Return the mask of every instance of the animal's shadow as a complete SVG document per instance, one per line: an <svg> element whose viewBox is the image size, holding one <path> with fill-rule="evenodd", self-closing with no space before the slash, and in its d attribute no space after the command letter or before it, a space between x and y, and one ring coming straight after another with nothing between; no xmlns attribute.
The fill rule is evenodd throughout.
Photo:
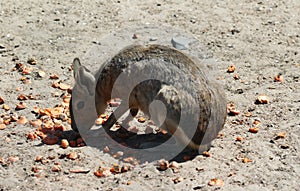
<svg viewBox="0 0 300 191"><path fill-rule="evenodd" d="M120 160L130 157L133 157L140 164L147 162L151 162L156 161L160 159L165 159L170 161L185 162L186 160L190 160L196 157L198 153L187 148L180 150L175 150L178 152L174 152L171 148L177 146L175 141L173 137L168 134L158 133L142 134L138 134L128 131L123 128L113 131L106 132L103 128L99 128L101 129L90 130L82 136L85 141L86 145L96 148L101 151L107 152L116 158L116 157ZM156 150L157 146L165 143L167 141L173 143L166 146L164 150ZM142 150L139 146L143 145ZM122 153L121 155L117 153ZM106 149L109 148L109 150Z"/></svg>

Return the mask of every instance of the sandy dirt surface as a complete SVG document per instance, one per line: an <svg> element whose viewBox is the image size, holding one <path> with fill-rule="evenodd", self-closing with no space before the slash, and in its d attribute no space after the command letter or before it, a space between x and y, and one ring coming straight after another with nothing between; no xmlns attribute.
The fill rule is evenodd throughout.
<svg viewBox="0 0 300 191"><path fill-rule="evenodd" d="M300 186L300 81L300 4L299 0L275 1L257 1L253 0L243 1L173 1L84 1L79 3L74 1L30 1L0 1L0 96L5 101L0 106L1 121L0 140L0 190L169 190L298 190ZM211 52L218 63L221 76L225 81L225 90L229 104L233 102L239 115L229 116L219 138L214 141L208 157L200 155L179 164L178 172L171 169L157 171L156 162L136 166L127 172L112 174L106 177L95 177L94 172L100 167L109 169L115 164L124 165L124 159L121 163L112 155L88 146L61 148L59 144L49 145L43 144L40 137L33 140L28 139L28 134L36 131L37 127L33 127L29 121L38 119L33 107L52 108L62 103L63 98L68 99L66 87L58 85L61 89L52 87L56 80L49 77L58 74L60 82L74 86L73 73L69 70L73 57L82 57L104 36L123 27L149 23L155 25L166 24L177 27L195 35L204 46ZM69 138L74 136L68 123L63 121L65 130L59 137ZM269 100L268 104L254 104L258 95L266 95ZM26 109L14 110L20 102L26 103ZM227 73L227 67L234 64L236 68L233 73ZM283 82L273 81L277 74L281 74ZM253 133L248 130L253 127L258 128L258 133ZM36 58L37 64L29 63L31 58ZM25 95L27 100L20 101L20 94ZM69 155L73 152L77 154L73 161ZM42 156L42 161L36 161L36 156ZM25 116L28 122L22 125ZM32 72L27 73L28 68L33 68Z"/></svg>

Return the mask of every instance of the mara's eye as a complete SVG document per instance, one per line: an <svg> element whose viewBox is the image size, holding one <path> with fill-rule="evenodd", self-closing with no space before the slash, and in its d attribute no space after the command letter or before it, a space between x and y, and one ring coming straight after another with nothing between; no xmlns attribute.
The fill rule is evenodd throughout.
<svg viewBox="0 0 300 191"><path fill-rule="evenodd" d="M79 101L77 104L77 109L82 109L83 108L85 104L84 101Z"/></svg>

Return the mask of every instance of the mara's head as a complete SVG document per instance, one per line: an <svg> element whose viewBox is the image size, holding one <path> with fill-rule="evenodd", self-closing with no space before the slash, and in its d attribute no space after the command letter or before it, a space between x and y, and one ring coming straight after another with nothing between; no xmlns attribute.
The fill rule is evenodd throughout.
<svg viewBox="0 0 300 191"><path fill-rule="evenodd" d="M88 69L81 65L79 58L75 58L72 65L75 80L75 84L72 91L72 96L70 104L70 111L72 123L72 129L79 132L81 135L86 133L94 124L97 118L97 114L95 104L95 93L96 81L94 76Z"/></svg>

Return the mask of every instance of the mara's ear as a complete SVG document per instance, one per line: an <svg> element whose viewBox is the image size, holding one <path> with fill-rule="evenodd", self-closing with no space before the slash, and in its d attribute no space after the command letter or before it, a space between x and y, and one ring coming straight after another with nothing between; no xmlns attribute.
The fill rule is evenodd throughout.
<svg viewBox="0 0 300 191"><path fill-rule="evenodd" d="M74 58L72 65L73 73L73 74L75 78L75 74L81 66L81 64L79 58Z"/></svg>
<svg viewBox="0 0 300 191"><path fill-rule="evenodd" d="M80 64L80 60L77 58L75 58L72 65L73 69L73 73L74 75L76 86L77 84L80 88L82 90L91 95L94 95L95 91L96 81L94 76L90 71ZM87 91L89 92L86 92Z"/></svg>

